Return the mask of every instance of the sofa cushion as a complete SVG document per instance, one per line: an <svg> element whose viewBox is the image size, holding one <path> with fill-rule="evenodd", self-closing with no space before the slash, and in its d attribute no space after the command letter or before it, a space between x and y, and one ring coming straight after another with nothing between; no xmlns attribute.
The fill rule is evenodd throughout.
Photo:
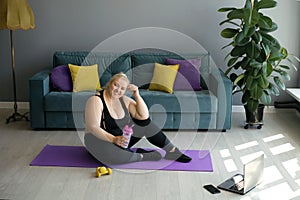
<svg viewBox="0 0 300 200"><path fill-rule="evenodd" d="M186 113L213 113L217 112L217 106L218 102L217 97L213 94L206 90L196 91L176 91L172 94L167 93L159 91L149 91L145 89L140 89L140 93L149 109L153 111L161 112L165 109L165 112Z"/></svg>
<svg viewBox="0 0 300 200"><path fill-rule="evenodd" d="M168 58L166 60L166 64L169 65L173 65L178 64L180 65L174 84L174 90L199 90L201 89L200 84L200 72L199 70L201 61L202 60L198 59L180 60Z"/></svg>
<svg viewBox="0 0 300 200"><path fill-rule="evenodd" d="M95 94L95 92L88 91L82 92L61 92L53 91L49 93L44 97L44 109L45 111L49 111L58 112L56 111L63 112L82 112L85 110L85 106L87 99L91 96Z"/></svg>
<svg viewBox="0 0 300 200"><path fill-rule="evenodd" d="M132 83L136 85L140 88L145 89L149 88L150 83L153 76L154 68L154 63L145 63L147 64L140 65L134 68L133 69L133 78Z"/></svg>
<svg viewBox="0 0 300 200"><path fill-rule="evenodd" d="M98 66L99 65L95 64L91 66L79 66L71 64L67 65L69 66L71 74L73 85L73 92L85 91L94 90L100 90L100 84L98 72Z"/></svg>
<svg viewBox="0 0 300 200"><path fill-rule="evenodd" d="M71 74L68 66L66 65L60 65L62 66L58 66L52 69L50 73L50 80L53 87L59 91L72 91L73 88Z"/></svg>
<svg viewBox="0 0 300 200"><path fill-rule="evenodd" d="M149 90L157 90L167 92L171 94L173 93L173 87L176 76L179 67L178 63L177 65L164 65L157 63L155 63L155 65L152 79L151 80L149 87Z"/></svg>
<svg viewBox="0 0 300 200"><path fill-rule="evenodd" d="M58 51L54 53L53 60L53 66L73 64L78 66L98 64L98 72L101 86L105 86L105 85L113 75L118 73L122 71L128 76L129 80L132 80L131 65L131 55L124 55L116 53L93 52L70 52Z"/></svg>

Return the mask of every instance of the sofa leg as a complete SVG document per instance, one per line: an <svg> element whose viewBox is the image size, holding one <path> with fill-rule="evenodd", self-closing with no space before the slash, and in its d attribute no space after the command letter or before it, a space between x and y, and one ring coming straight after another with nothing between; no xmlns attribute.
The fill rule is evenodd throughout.
<svg viewBox="0 0 300 200"><path fill-rule="evenodd" d="M226 132L226 129L222 129L222 132Z"/></svg>

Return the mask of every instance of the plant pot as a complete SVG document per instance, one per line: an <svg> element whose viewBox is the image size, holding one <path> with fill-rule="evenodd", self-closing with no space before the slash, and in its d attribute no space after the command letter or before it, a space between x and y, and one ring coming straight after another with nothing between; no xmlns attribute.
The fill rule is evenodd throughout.
<svg viewBox="0 0 300 200"><path fill-rule="evenodd" d="M244 106L246 115L246 123L251 124L253 124L262 123L263 119L263 115L264 107L266 107L262 104L259 104L259 105L256 111L252 112L249 111L246 106Z"/></svg>

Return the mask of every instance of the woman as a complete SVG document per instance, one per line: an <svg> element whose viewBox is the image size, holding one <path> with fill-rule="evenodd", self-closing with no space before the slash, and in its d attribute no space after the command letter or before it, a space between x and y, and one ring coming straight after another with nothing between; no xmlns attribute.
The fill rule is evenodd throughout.
<svg viewBox="0 0 300 200"><path fill-rule="evenodd" d="M140 140L144 135L148 141L154 145L165 150L166 154L165 159L174 160L181 162L187 162L191 161L191 158L183 154L172 144L161 130L150 120L148 108L139 93L138 87L130 83L126 75L122 72L113 76L104 89L88 99L85 112L85 123L86 133L84 139L87 150L97 159L104 164L119 164L132 162L152 160L153 161L162 159L161 154L157 151L149 151L139 148L134 153L130 148ZM133 134L129 142L128 148L124 148L126 142L128 142L125 137L122 136L122 130L125 125L133 125ZM135 100L125 95L126 89L132 93Z"/></svg>

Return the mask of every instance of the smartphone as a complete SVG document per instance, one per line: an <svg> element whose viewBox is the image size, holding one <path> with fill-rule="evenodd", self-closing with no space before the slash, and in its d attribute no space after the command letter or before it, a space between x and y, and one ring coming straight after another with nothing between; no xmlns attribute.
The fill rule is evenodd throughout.
<svg viewBox="0 0 300 200"><path fill-rule="evenodd" d="M211 184L207 184L209 185L204 185L203 187L212 194L217 194L221 192L220 190Z"/></svg>

